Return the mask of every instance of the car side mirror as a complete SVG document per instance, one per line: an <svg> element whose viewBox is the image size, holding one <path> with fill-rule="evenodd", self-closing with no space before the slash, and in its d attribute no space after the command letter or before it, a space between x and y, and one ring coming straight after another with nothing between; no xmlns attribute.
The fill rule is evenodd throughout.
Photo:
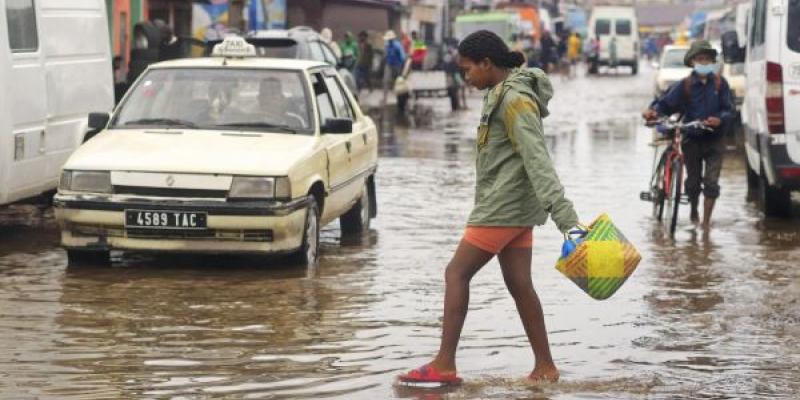
<svg viewBox="0 0 800 400"><path fill-rule="evenodd" d="M737 31L728 31L722 35L721 39L722 43L722 50L724 62L730 64L745 62L745 48L740 46Z"/></svg>
<svg viewBox="0 0 800 400"><path fill-rule="evenodd" d="M88 130L84 136L84 143L90 139L96 135L101 131L105 129L110 119L110 114L103 112L98 112L94 113L90 113L88 117Z"/></svg>
<svg viewBox="0 0 800 400"><path fill-rule="evenodd" d="M347 134L352 133L353 127L353 121L348 118L329 118L325 120L322 129L322 133L335 134Z"/></svg>
<svg viewBox="0 0 800 400"><path fill-rule="evenodd" d="M88 119L88 126L90 130L94 130L99 131L105 129L110 119L110 114L103 112L95 112L89 114Z"/></svg>

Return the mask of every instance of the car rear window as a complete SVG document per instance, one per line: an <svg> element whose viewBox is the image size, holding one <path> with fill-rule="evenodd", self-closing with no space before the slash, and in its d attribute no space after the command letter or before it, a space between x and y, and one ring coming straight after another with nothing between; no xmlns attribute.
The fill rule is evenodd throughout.
<svg viewBox="0 0 800 400"><path fill-rule="evenodd" d="M631 34L631 21L629 20L616 20L615 25L615 30L617 35L624 35L626 36Z"/></svg>
<svg viewBox="0 0 800 400"><path fill-rule="evenodd" d="M606 35L610 34L610 20L606 19L599 19L596 21L595 28L595 34L598 35Z"/></svg>
<svg viewBox="0 0 800 400"><path fill-rule="evenodd" d="M800 0L789 0L789 11L787 21L788 25L787 34L787 44L790 49L796 52L800 52Z"/></svg>
<svg viewBox="0 0 800 400"><path fill-rule="evenodd" d="M279 58L287 58L292 59L297 58L298 45L296 41L292 40L284 40L280 39L274 40L253 39L249 41L256 47L257 53L260 57Z"/></svg>

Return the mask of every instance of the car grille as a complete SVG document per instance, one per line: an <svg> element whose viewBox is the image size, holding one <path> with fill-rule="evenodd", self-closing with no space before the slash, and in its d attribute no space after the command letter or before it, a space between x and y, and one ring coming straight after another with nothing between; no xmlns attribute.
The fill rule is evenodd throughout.
<svg viewBox="0 0 800 400"><path fill-rule="evenodd" d="M170 188L151 187L129 186L123 186L117 185L113 187L115 194L157 197L188 198L221 198L223 199L227 197L228 191L224 190L192 189Z"/></svg>
<svg viewBox="0 0 800 400"><path fill-rule="evenodd" d="M171 229L170 230L160 229L125 228L113 226L78 224L71 225L71 233L76 236L91 237L105 236L106 237L119 237L137 239L162 239L185 240L204 240L227 241L260 242L271 242L275 239L273 231L268 229L262 230L240 230L218 229L189 230Z"/></svg>

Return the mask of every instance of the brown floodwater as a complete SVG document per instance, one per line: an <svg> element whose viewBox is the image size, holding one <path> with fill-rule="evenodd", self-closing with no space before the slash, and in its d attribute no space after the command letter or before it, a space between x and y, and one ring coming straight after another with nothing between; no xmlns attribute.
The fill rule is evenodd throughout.
<svg viewBox="0 0 800 400"><path fill-rule="evenodd" d="M276 259L115 254L111 268L68 268L51 212L32 206L14 206L0 217L6 224L0 228L0 398L27 399L189 398L350 399L619 399L638 398L671 399L797 398L800 391L800 224L798 220L763 220L754 205L745 203L745 176L741 153L728 153L721 179L722 193L710 235L694 229L684 211L674 240L650 216L650 205L637 198L648 182L653 155L647 130L640 125L636 115L649 102L653 71L646 68L640 76L615 75L555 82L557 93L545 124L553 157L568 193L585 222L606 211L644 256L639 268L615 296L605 301L592 300L554 269L562 238L551 223L535 230L534 281L544 307L553 353L563 378L558 384L532 386L523 379L533 366L532 354L495 260L473 279L470 309L457 357L465 385L438 390L395 387L393 376L428 361L438 347L445 266L460 238L473 196L475 133L480 97L473 92L469 110L448 115L446 100L432 102L433 119L410 130L383 119L380 169L378 173L379 216L364 240L342 239L336 223L323 230L321 263L314 270L286 266Z"/></svg>

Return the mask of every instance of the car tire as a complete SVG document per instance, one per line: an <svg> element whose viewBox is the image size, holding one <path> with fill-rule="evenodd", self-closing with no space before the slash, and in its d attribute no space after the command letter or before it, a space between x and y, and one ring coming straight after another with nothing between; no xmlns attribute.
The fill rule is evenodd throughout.
<svg viewBox="0 0 800 400"><path fill-rule="evenodd" d="M791 213L791 192L785 188L777 188L770 185L763 170L759 180L759 202L760 208L766 217L788 217Z"/></svg>
<svg viewBox="0 0 800 400"><path fill-rule="evenodd" d="M370 212L371 204L369 185L365 184L361 196L358 201L354 204L352 208L340 217L340 226L343 235L362 235L369 230L371 211Z"/></svg>
<svg viewBox="0 0 800 400"><path fill-rule="evenodd" d="M110 252L107 250L99 250L67 249L67 258L69 267L94 267L107 266L110 262Z"/></svg>
<svg viewBox="0 0 800 400"><path fill-rule="evenodd" d="M306 217L303 232L303 237L301 246L291 257L294 264L306 266L313 266L318 262L319 256L319 241L320 235L319 208L315 199L312 195L311 201L307 208Z"/></svg>
<svg viewBox="0 0 800 400"><path fill-rule="evenodd" d="M631 64L632 71L632 75L637 75L638 73L638 63L639 62L635 61Z"/></svg>

